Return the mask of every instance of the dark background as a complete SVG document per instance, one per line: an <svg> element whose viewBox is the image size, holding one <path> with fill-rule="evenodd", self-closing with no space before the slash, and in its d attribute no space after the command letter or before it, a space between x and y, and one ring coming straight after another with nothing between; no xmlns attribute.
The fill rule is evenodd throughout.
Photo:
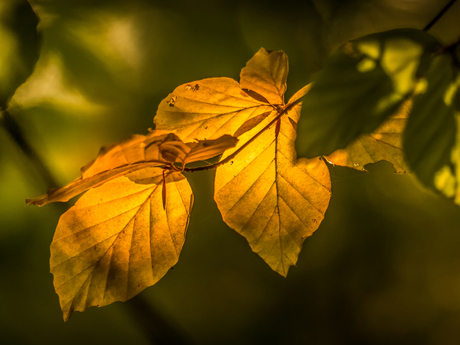
<svg viewBox="0 0 460 345"><path fill-rule="evenodd" d="M49 187L31 161L27 159L4 128L0 127L0 344L149 344L150 332L158 324L147 311L150 307L188 340L200 344L456 344L460 341L460 209L452 203L423 190L413 177L395 175L389 163L368 166L368 174L341 168L332 168L332 199L325 219L315 234L306 240L296 267L292 267L287 278L282 278L251 251L245 239L224 224L213 200L213 172L188 174L196 198L185 245L179 263L156 285L145 290L132 302L120 303L75 314L64 324L49 270L49 248L58 219L67 206L53 204L42 208L26 206L24 200L44 193ZM362 35L399 27L423 28L448 1L387 0L361 1L231 1L215 0L141 1L37 0L32 3L41 20L42 50L35 72L14 96L11 109L25 136L39 154L61 186L79 177L79 168L94 158L102 145L124 139L134 133L145 134L151 126L159 102L178 85L203 78L224 76L238 79L240 70L258 49L283 50L290 58L287 99L298 89L311 81L322 66L327 55L340 44ZM460 37L460 3L456 3L431 31L443 43L451 43ZM0 14L15 0L7 0L0 7Z"/></svg>

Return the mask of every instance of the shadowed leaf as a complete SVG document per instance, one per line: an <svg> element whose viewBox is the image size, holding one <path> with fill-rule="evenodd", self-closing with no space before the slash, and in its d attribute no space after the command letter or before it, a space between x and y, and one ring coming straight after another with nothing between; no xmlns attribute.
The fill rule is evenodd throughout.
<svg viewBox="0 0 460 345"><path fill-rule="evenodd" d="M459 125L460 113L455 104L455 100L459 93L460 83L459 70L455 66L450 55L446 54L434 59L426 76L420 83L424 86L414 100L413 109L409 118L404 135L404 151L408 165L425 186L441 192L449 198L454 198L456 203L460 204L460 189L459 185L460 175L460 161L459 150L460 146Z"/></svg>
<svg viewBox="0 0 460 345"><path fill-rule="evenodd" d="M68 320L73 311L83 311L92 306L103 306L118 301L125 301L133 297L147 287L156 283L177 261L184 242L193 200L192 192L186 179L179 173L170 173L166 180L166 204L163 210L161 177L163 169L157 168L148 172L151 181L143 180L144 184L138 184L125 177L120 177L89 191L78 200L76 204L61 217L51 245L51 271L54 276L54 284L64 315L64 320Z"/></svg>
<svg viewBox="0 0 460 345"><path fill-rule="evenodd" d="M358 170L365 170L365 164L376 163L383 160L390 162L393 166L396 172L400 174L408 172L409 170L405 162L402 147L402 139L403 133L411 107L411 101L406 101L398 112L389 118L376 130L369 134L364 134L350 144L344 149L335 151L334 153L325 157L329 162L335 165L349 167Z"/></svg>
<svg viewBox="0 0 460 345"><path fill-rule="evenodd" d="M426 72L426 66L435 50L439 48L439 43L429 34L420 30L410 29L399 29L371 35L360 38L345 45L334 55L329 60L324 69L303 101L303 116L299 124L299 137L296 150L300 156L312 157L320 155L328 155L339 149L343 149L360 136L375 131L387 117L392 116L412 93L417 82Z"/></svg>

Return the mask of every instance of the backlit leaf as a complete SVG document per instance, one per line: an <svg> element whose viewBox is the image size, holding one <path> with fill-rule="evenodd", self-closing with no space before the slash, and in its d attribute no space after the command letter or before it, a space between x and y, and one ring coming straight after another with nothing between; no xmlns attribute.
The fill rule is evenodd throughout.
<svg viewBox="0 0 460 345"><path fill-rule="evenodd" d="M251 142L249 141L260 128L255 128L240 137L240 143L249 143L231 162L217 168L215 184L215 199L224 220L230 226L246 238L253 251L260 255L271 268L283 276L287 275L289 267L296 263L305 238L309 236L319 227L329 203L331 186L328 168L322 159L318 158L308 160L304 158L297 160L294 144L296 136L295 125L299 119L301 103L292 106L264 132ZM301 93L292 97L293 102L301 98ZM232 149L224 154L223 159L236 149ZM303 94L308 89L302 89ZM277 118L273 116L268 121Z"/></svg>
<svg viewBox="0 0 460 345"><path fill-rule="evenodd" d="M283 104L283 95L286 88L286 81L288 69L286 54L279 52L269 52L262 48L248 62L246 67L242 69L240 76L240 84L231 78L211 78L185 84L178 87L160 103L154 120L157 129L173 131L184 141L195 139L214 139L225 134L240 136L246 129L243 124L249 125L252 118L256 123L276 110L276 106Z"/></svg>
<svg viewBox="0 0 460 345"><path fill-rule="evenodd" d="M261 49L249 60L245 68L242 69L240 76L240 84L241 88L250 90L260 95L274 105L280 105L284 104L284 94L286 90L286 84L288 72L288 58L283 52L277 51L268 52L264 49Z"/></svg>
<svg viewBox="0 0 460 345"><path fill-rule="evenodd" d="M412 29L399 29L362 37L343 46L336 54L331 57L310 91L303 100L303 116L299 123L299 138L297 144L297 151L300 156L313 157L319 155L328 155L339 149L343 149L360 136L375 131L385 119L394 114L413 92L418 81L425 73L433 54L440 46L432 36L424 31Z"/></svg>
<svg viewBox="0 0 460 345"><path fill-rule="evenodd" d="M134 181L124 177L117 178L87 192L60 219L51 246L51 271L54 276L54 284L66 321L73 311L83 311L92 306L104 306L116 301L126 301L157 281L166 274L169 269L177 263L184 241L194 197L187 181L179 172L169 173L166 179L166 199L165 210L163 206L162 168L140 170L137 175L151 176L140 183L136 183L136 177L131 177Z"/></svg>

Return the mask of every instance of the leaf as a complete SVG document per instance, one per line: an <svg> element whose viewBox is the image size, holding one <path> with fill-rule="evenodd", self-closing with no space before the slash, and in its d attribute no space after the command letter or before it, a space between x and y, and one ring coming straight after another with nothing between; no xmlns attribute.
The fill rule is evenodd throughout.
<svg viewBox="0 0 460 345"><path fill-rule="evenodd" d="M213 157L219 155L228 149L233 147L237 145L238 139L235 137L227 134L220 137L216 139L210 140L199 140L194 143L187 143L186 145L190 147L190 151L186 155L182 163L184 165L188 163L199 161L203 161Z"/></svg>
<svg viewBox="0 0 460 345"><path fill-rule="evenodd" d="M240 85L242 89L247 89L260 95L272 105L284 105L284 94L286 90L286 84L288 72L288 59L286 55L279 51L268 51L264 49L260 49L248 62L245 68L242 69L240 76Z"/></svg>
<svg viewBox="0 0 460 345"><path fill-rule="evenodd" d="M299 118L301 105L298 104L285 114L268 130L264 132L240 152L230 164L226 164L217 168L215 184L215 199L225 222L246 238L253 251L260 255L271 268L283 276L287 275L289 267L295 264L305 238L309 236L319 227L329 203L331 186L328 168L321 158L296 160L294 144L296 134L290 119L296 122Z"/></svg>
<svg viewBox="0 0 460 345"><path fill-rule="evenodd" d="M299 124L299 138L297 144L298 155L309 157L328 155L339 149L343 149L360 136L375 131L385 119L394 114L412 93L420 77L424 75L434 52L441 47L439 43L429 34L420 30L410 29L398 29L362 37L345 45L329 59L324 69L303 101L303 116Z"/></svg>
<svg viewBox="0 0 460 345"><path fill-rule="evenodd" d="M39 20L28 1L24 0L3 3L2 11L4 12L3 20L0 23L0 40L2 43L2 50L0 54L0 73L2 77L0 79L0 107L6 107L6 104L13 95L15 91L31 74L39 57L41 39L37 27Z"/></svg>
<svg viewBox="0 0 460 345"><path fill-rule="evenodd" d="M277 105L284 104L283 95L286 88L285 84L287 72L287 56L281 52L269 52L261 48L242 70L240 76L240 84L231 78L211 78L184 84L178 87L160 103L154 120L157 130L173 130L184 141L191 139L213 139L226 134L241 135L241 131L235 134L242 125L252 119L256 122L276 110ZM267 91L263 95L259 93ZM268 80L264 84L263 80Z"/></svg>
<svg viewBox="0 0 460 345"><path fill-rule="evenodd" d="M224 220L230 226L246 238L253 251L260 255L271 268L283 276L287 275L289 267L295 264L305 238L311 235L319 226L323 218L330 199L330 178L328 168L322 159L318 158L309 160L303 159L297 160L294 145L296 134L296 124L300 115L300 100L308 90L308 86L298 91L285 106L282 95L273 90L285 90L288 68L279 66L278 61L284 61L287 65L287 58L274 59L270 57L274 52L265 52L265 63L261 62L262 58L259 50L256 61L264 67L264 73L260 72L260 67L251 72L252 67L258 65L249 62L241 77L247 78L245 86L253 85L261 93L263 89L272 90L260 95L275 102L275 94L279 103L276 111L255 125L248 120L240 129L244 127L237 147L225 152L221 160L225 159L240 150L230 163L217 167L215 183L215 199ZM276 79L265 77L268 75L276 76ZM277 56L282 52L276 52ZM276 72L282 70L282 74Z"/></svg>
<svg viewBox="0 0 460 345"><path fill-rule="evenodd" d="M235 146L238 140L230 135L226 135L214 140L201 141L188 143L184 143L174 134L159 130L150 132L147 136L139 135L134 135L119 144L107 145L101 149L96 160L82 168L82 177L62 188L49 190L47 194L37 198L25 200L27 204L42 206L52 202L65 202L91 188L97 187L110 180L148 167L163 166L168 165L172 168L172 163L181 163L183 166L188 163L208 159L220 154L229 148Z"/></svg>
<svg viewBox="0 0 460 345"><path fill-rule="evenodd" d="M161 176L163 169L155 168L137 172L137 178L144 176L143 185L124 177L119 177L87 192L60 219L51 246L51 271L54 277L54 284L64 315L64 320L68 320L73 311L83 311L92 306L104 306L116 301L126 301L162 278L170 268L176 264L183 245L193 202L193 195L187 180L178 172L169 173L166 179L166 209L163 209ZM149 176L148 182L144 177Z"/></svg>
<svg viewBox="0 0 460 345"><path fill-rule="evenodd" d="M325 157L329 162L335 165L349 167L357 170L361 170L365 171L365 164L376 163L383 160L391 163L398 174L402 174L410 171L405 161L402 146L402 136L409 114L412 102L409 100L403 104L397 114L390 117L376 130L372 133L362 135L344 149L336 151Z"/></svg>
<svg viewBox="0 0 460 345"><path fill-rule="evenodd" d="M455 100L459 97L460 79L460 70L455 66L451 54L439 55L434 59L426 76L420 83L419 92L414 99L414 105L404 133L404 151L408 165L422 183L431 189L439 191L450 198L454 198L455 202L460 204L460 191L459 187L460 173L460 158L459 154L460 142L459 128L460 110L456 105Z"/></svg>

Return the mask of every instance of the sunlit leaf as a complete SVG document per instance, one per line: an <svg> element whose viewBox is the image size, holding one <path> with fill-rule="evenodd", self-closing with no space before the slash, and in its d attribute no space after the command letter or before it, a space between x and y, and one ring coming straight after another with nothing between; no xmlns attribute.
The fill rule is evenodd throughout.
<svg viewBox="0 0 460 345"><path fill-rule="evenodd" d="M217 168L215 184L215 199L224 220L230 226L246 238L253 251L260 255L271 268L283 276L287 275L289 267L296 263L305 238L309 236L319 227L329 203L330 195L330 176L326 165L321 158L297 160L294 144L296 136L296 125L300 116L301 106L298 102L308 90L308 86L297 92L285 107L284 102L279 105L285 110L278 119L278 113L272 114L257 125L242 134L237 148L227 151L221 159L224 159L240 147L246 145L232 161ZM274 85L285 83L287 75L277 74L277 80L264 79L252 83L258 85L264 82L274 84L265 86L266 90L285 89ZM267 130L261 131L262 127L272 124ZM282 100L282 93L277 99ZM287 67L283 70L287 73Z"/></svg>
<svg viewBox="0 0 460 345"><path fill-rule="evenodd" d="M460 144L459 125L460 111L456 106L455 101L459 93L460 83L459 70L448 53L434 59L429 71L420 83L419 93L414 99L413 109L409 118L404 135L404 150L407 162L411 169L423 184L442 193L460 203L460 191L459 187L460 169L460 158L459 154Z"/></svg>
<svg viewBox="0 0 460 345"><path fill-rule="evenodd" d="M321 158L297 160L294 147L295 131L290 119L297 123L300 110L300 103L283 116L269 129L243 149L233 161L218 168L216 173L215 190L215 199L225 222L247 239L253 251L261 256L271 268L283 276L287 275L289 267L296 263L304 240L316 230L322 221L330 199L330 180L328 168Z"/></svg>
<svg viewBox="0 0 460 345"><path fill-rule="evenodd" d="M407 100L398 112L389 118L378 128L373 132L369 134L363 134L344 149L336 151L325 157L329 162L335 165L349 167L358 170L365 170L365 165L382 161L390 162L397 173L405 173L409 171L404 159L402 147L402 141L403 133L409 114L412 102Z"/></svg>
<svg viewBox="0 0 460 345"><path fill-rule="evenodd" d="M156 129L174 131L184 141L199 139L214 139L226 134L232 134L247 120L264 113L270 112L274 109L270 104L257 101L242 90L240 86L235 80L228 78L210 78L179 86L165 99L160 104L155 119Z"/></svg>
<svg viewBox="0 0 460 345"><path fill-rule="evenodd" d="M286 88L286 80L288 68L286 55L281 52L269 52L262 48L253 58L249 60L246 67L242 69L240 76L240 84L231 78L211 78L185 84L178 87L160 103L154 120L157 129L164 130L175 130L175 134L185 141L193 139L214 139L225 134L239 136L247 130L243 125L250 127L265 118L276 109L276 105L284 104L283 95Z"/></svg>
<svg viewBox="0 0 460 345"><path fill-rule="evenodd" d="M286 90L286 84L288 72L288 58L282 51L273 51L269 52L264 49L261 49L249 60L245 68L242 69L240 76L240 84L241 88L249 90L258 94L262 99L266 99L270 104L276 105L280 105L284 104L284 94Z"/></svg>
<svg viewBox="0 0 460 345"><path fill-rule="evenodd" d="M349 43L344 46L330 58L324 69L303 101L303 116L299 123L299 138L297 144L297 151L300 156L313 157L319 155L328 155L339 149L343 149L362 134L370 133L377 129L386 118L394 114L408 97L412 94L418 81L425 73L433 54L440 46L432 36L424 31L412 29L399 29L363 37Z"/></svg>
<svg viewBox="0 0 460 345"><path fill-rule="evenodd" d="M169 173L164 187L161 182L163 169L155 168L138 173L151 177L143 179L142 184L124 177L120 177L89 191L78 200L76 204L61 217L51 245L51 271L54 276L54 284L66 321L74 311L83 311L92 306L104 306L116 301L126 301L157 281L166 274L169 269L177 263L184 241L194 197L187 181L179 172ZM163 188L165 188L166 203L163 209Z"/></svg>
<svg viewBox="0 0 460 345"><path fill-rule="evenodd" d="M205 160L213 157L236 145L238 140L232 136L225 135L217 139L184 143L175 134L157 130L145 135L134 135L119 144L112 144L102 148L96 160L82 168L82 176L63 188L51 189L47 194L37 198L26 200L27 204L42 206L52 202L65 202L91 188L96 187L110 180L148 167L163 166L169 166L173 168L173 163L185 164L201 160Z"/></svg>
<svg viewBox="0 0 460 345"><path fill-rule="evenodd" d="M28 1L24 0L14 1L6 2L2 8L4 12L0 19L0 40L1 44L0 55L0 107L4 107L15 91L30 75L33 71L39 56L40 46L40 36L37 27L39 20L37 16Z"/></svg>

